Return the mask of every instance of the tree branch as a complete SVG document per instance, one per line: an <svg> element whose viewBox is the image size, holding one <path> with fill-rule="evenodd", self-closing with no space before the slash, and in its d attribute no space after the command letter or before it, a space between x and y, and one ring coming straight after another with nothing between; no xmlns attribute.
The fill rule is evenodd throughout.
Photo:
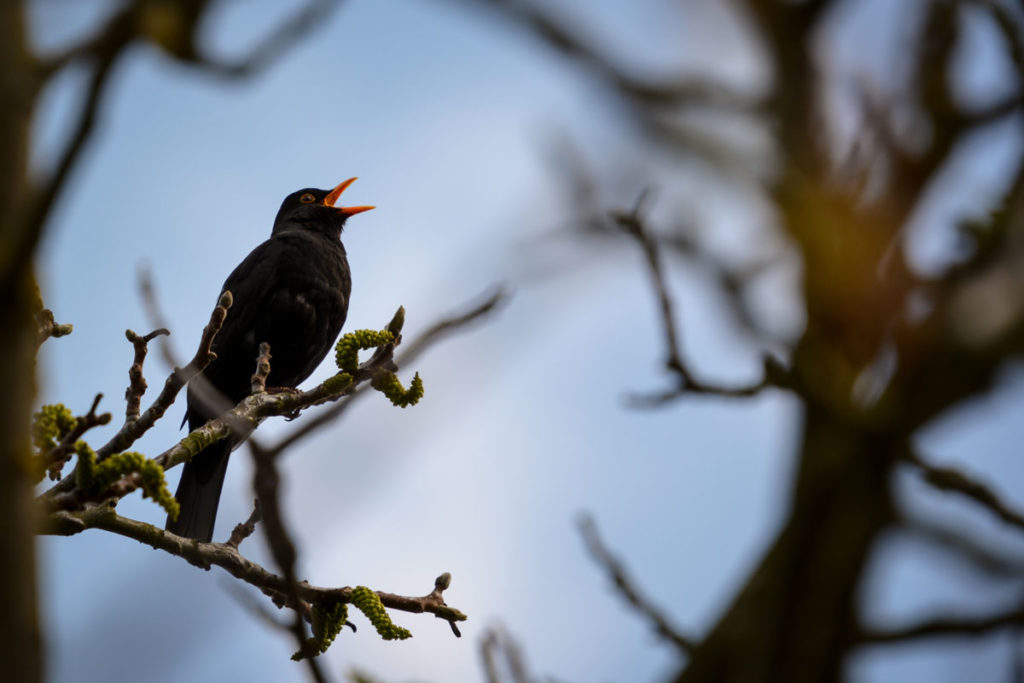
<svg viewBox="0 0 1024 683"><path fill-rule="evenodd" d="M130 385L126 390L126 416L125 425L139 419L141 399L148 387L147 383L143 375L143 365L148 352L148 342L158 336L171 334L166 328L160 328L144 336L140 336L130 329L126 330L126 337L133 345L135 354L133 362L129 370Z"/></svg>
<svg viewBox="0 0 1024 683"><path fill-rule="evenodd" d="M340 6L342 0L311 0L285 21L279 24L274 31L263 39L246 57L230 62L221 62L207 55L193 54L189 55L179 54L180 58L202 68L212 75L230 79L243 79L252 77L264 71L299 43L312 29L326 21L331 13ZM193 41L196 34L193 28Z"/></svg>
<svg viewBox="0 0 1024 683"><path fill-rule="evenodd" d="M173 403L181 389L189 380L204 369L215 356L211 349L214 338L221 328L232 303L231 292L225 292L211 314L210 320L205 328L197 351L190 363L183 368L176 368L167 379L161 393L151 406L137 419L125 423L116 435L97 451L96 456L98 461L127 449L159 420ZM51 506L56 499L75 489L75 478L73 473L39 496L38 500Z"/></svg>
<svg viewBox="0 0 1024 683"><path fill-rule="evenodd" d="M97 414L96 411L103 396L101 393L96 395L87 415L75 416L75 426L59 444L44 455L44 462L50 478L54 480L58 479L64 466L71 457L76 443L88 430L97 426L108 425L112 418L110 413Z"/></svg>
<svg viewBox="0 0 1024 683"><path fill-rule="evenodd" d="M256 525L262 518L261 508L258 497L254 502L254 509L245 522L237 524L232 532L227 544L233 548L238 549L242 541L249 537L255 530Z"/></svg>
<svg viewBox="0 0 1024 683"><path fill-rule="evenodd" d="M701 394L735 398L755 396L768 386L788 386L783 368L768 355L764 355L764 369L762 379L754 384L738 387L725 387L709 384L698 380L685 362L681 353L674 306L662 265L658 243L650 234L641 213L647 194L643 192L630 212L612 212L611 217L626 234L635 239L642 250L658 302L666 351L665 367L676 376L678 385L675 389L659 394L632 397L632 402L636 405L649 407L659 405L688 394Z"/></svg>
<svg viewBox="0 0 1024 683"><path fill-rule="evenodd" d="M694 105L723 109L751 109L759 105L757 98L730 88L718 81L692 76L658 82L640 79L628 74L625 69L616 64L567 23L556 19L553 14L542 9L543 3L529 4L515 0L470 0L471 4L483 6L501 14L516 25L521 26L543 42L546 46L576 62L627 99L647 106Z"/></svg>
<svg viewBox="0 0 1024 683"><path fill-rule="evenodd" d="M204 570L217 565L233 576L259 589L274 600L277 605L301 610L301 605L288 601L288 586L286 580L241 555L237 548L226 543L205 543L179 536L149 524L121 516L108 506L101 505L74 512L61 512L51 518L46 532L58 535L72 535L88 529L100 529L130 538L183 559ZM456 623L468 619L460 610L449 606L443 601L443 590L435 583L434 590L422 597L404 596L375 590L385 607L411 613L429 613L450 623ZM352 587L332 588L319 587L299 581L295 586L295 597L306 602L350 602Z"/></svg>
<svg viewBox="0 0 1024 683"><path fill-rule="evenodd" d="M925 482L942 491L956 493L966 497L981 505L1003 521L1024 531L1024 515L1009 506L990 488L958 470L953 468L935 466L927 463L916 453L907 451L904 460L919 470Z"/></svg>
<svg viewBox="0 0 1024 683"><path fill-rule="evenodd" d="M642 596L622 564L604 545L597 530L596 524L590 516L583 516L579 521L579 528L591 557L610 575L618 591L639 614L651 622L659 636L676 646L682 652L688 654L698 645L692 638L682 635L670 623L667 617L650 601Z"/></svg>
<svg viewBox="0 0 1024 683"><path fill-rule="evenodd" d="M1024 604L1011 610L986 616L974 617L954 616L933 618L900 628L863 630L858 636L857 645L894 644L934 637L962 637L986 635L994 630L1007 627L1024 625Z"/></svg>

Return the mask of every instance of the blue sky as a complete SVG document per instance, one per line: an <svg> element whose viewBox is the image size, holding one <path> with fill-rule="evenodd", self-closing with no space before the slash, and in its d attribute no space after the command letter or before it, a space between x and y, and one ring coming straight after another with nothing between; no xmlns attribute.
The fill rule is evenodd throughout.
<svg viewBox="0 0 1024 683"><path fill-rule="evenodd" d="M349 222L344 238L355 279L347 329L382 326L399 304L408 310L408 337L501 281L514 292L510 303L489 323L437 347L415 365L427 384L424 402L404 412L373 399L290 454L284 461L286 514L301 545L303 575L323 585L365 585L400 593L425 593L442 570L455 576L447 600L471 615L457 641L443 623L421 615L394 614L416 637L405 643L381 643L366 624L338 638L325 660L335 675L356 666L388 680L472 681L480 678L476 645L483 628L500 621L519 639L535 671L578 682L658 680L678 663L644 624L626 610L584 551L573 522L584 509L594 515L608 544L624 557L645 592L667 606L679 627L699 634L727 603L782 518L798 416L795 403L778 393L743 403L691 398L650 413L625 408L627 392L661 387L656 312L638 253L549 237L570 216L544 146L554 133L567 134L598 165L630 147L616 114L577 70L487 15L453 2L350 1L299 48L254 82L226 84L171 62L153 48L139 48L118 68L97 139L63 194L38 262L44 295L59 320L75 323L74 335L43 347L41 399L84 411L97 391L117 422L131 356L123 330L149 331L135 283L141 265L152 271L179 356L190 355L221 284L234 265L267 235L281 198L302 186L328 187L357 174L348 202L380 207ZM225 589L228 579L111 534L93 533L40 541L51 679L58 682L196 679L301 680L289 637L260 623ZM562 8L637 68L706 67L748 84L763 76L739 29L712 0L687 3L563 1ZM1021 585L984 583L934 549L894 537L869 585L869 614L910 620L943 607L979 608L1016 598ZM1019 458L1024 381L1018 372L998 391L925 435L928 449L945 460L968 465L1012 499L1024 500ZM734 333L699 273L675 271L687 356L708 376L739 380L756 372L756 351ZM997 640L859 657L852 674L862 681L991 679L1008 670L1009 641ZM741 242L753 210L716 188L690 163L664 167L663 183L679 185L655 209L664 213L698 196L716 242ZM299 2L228 2L207 36L219 52L235 55ZM84 30L106 3L39 0L33 13L36 41L53 46ZM1022 543L970 507L922 491L906 481L911 500L1023 555ZM37 129L36 164L44 168L81 82L70 73L50 93ZM216 535L223 538L251 507L248 454L239 450L228 473ZM139 446L155 454L180 437L178 407ZM161 510L134 495L121 512L162 524ZM632 201L644 182L608 187L608 208ZM968 164L958 181L983 185L993 164ZM153 353L146 375L155 389L168 371ZM275 420L259 431L281 435L289 428ZM777 306L786 286L775 286L766 295ZM266 558L258 539L245 550Z"/></svg>

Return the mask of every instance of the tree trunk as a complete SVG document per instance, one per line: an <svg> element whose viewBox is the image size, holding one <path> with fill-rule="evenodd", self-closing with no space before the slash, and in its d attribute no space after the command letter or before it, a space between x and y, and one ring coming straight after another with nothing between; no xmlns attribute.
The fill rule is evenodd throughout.
<svg viewBox="0 0 1024 683"><path fill-rule="evenodd" d="M36 298L30 263L13 261L10 257L25 228L24 220L29 190L27 186L27 148L34 95L34 73L24 40L22 2L1 2L0 7L0 117L0 264L0 366L0 553L0 679L32 683L42 680L42 647L37 608L32 465L28 429L35 392L35 323L33 314Z"/></svg>
<svg viewBox="0 0 1024 683"><path fill-rule="evenodd" d="M826 683L840 679L843 655L850 643L856 623L857 590L872 543L893 516L888 469L900 440L872 435L814 404L805 409L794 504L785 526L731 607L693 654L688 667L675 679L681 683L712 682L719 683Z"/></svg>

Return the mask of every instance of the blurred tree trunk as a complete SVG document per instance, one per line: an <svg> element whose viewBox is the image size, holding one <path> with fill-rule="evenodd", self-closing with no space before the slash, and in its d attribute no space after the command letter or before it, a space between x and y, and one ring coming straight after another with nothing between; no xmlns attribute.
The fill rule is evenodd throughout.
<svg viewBox="0 0 1024 683"><path fill-rule="evenodd" d="M889 486L889 455L899 451L899 445L881 436L874 436L815 405L807 405L803 421L802 440L792 508L784 528L726 614L694 652L689 664L676 680L687 683L702 681L755 683L765 681L820 682L841 680L841 665L856 632L856 591L873 541L892 517Z"/></svg>
<svg viewBox="0 0 1024 683"><path fill-rule="evenodd" d="M0 2L0 76L3 80L0 113L0 264L0 376L0 514L0 630L0 658L4 680L31 682L42 680L42 647L38 620L33 513L33 481L30 460L30 447L25 426L29 423L35 391L35 329L33 314L36 297L30 262L12 257L22 239L27 205L27 145L35 86L23 29L23 11L19 2Z"/></svg>

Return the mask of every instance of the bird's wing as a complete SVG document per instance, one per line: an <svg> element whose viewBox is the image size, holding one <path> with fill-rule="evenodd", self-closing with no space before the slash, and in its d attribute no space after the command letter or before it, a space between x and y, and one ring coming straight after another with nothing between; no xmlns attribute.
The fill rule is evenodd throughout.
<svg viewBox="0 0 1024 683"><path fill-rule="evenodd" d="M248 394L246 378L255 370L256 342L247 338L261 313L261 303L277 285L277 263L280 257L280 246L273 240L267 240L255 248L229 275L220 292L231 291L234 300L220 331L214 339L212 349L218 356L203 372L207 386L211 386L221 393L228 403L234 404ZM221 411L202 410L198 399L201 389L194 383L190 383L188 394L189 407L186 416L193 429Z"/></svg>

